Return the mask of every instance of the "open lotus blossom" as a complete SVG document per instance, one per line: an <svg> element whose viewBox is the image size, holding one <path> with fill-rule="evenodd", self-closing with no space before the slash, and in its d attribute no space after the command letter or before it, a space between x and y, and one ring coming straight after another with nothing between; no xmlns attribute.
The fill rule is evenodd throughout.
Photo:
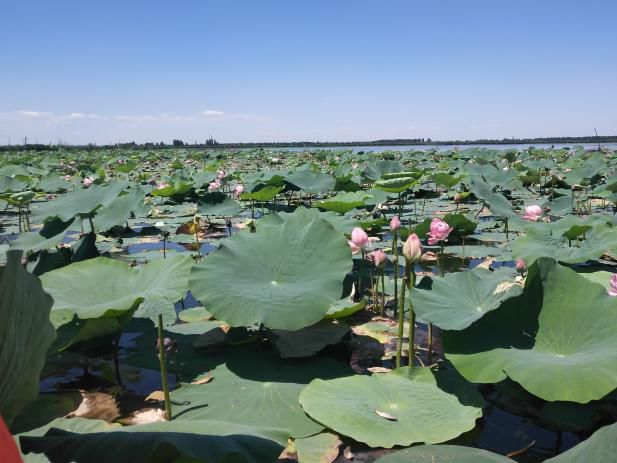
<svg viewBox="0 0 617 463"><path fill-rule="evenodd" d="M403 245L402 252L405 258L409 262L414 262L420 259L422 255L423 250L421 242L417 234L414 233L409 235L409 236Z"/></svg>
<svg viewBox="0 0 617 463"><path fill-rule="evenodd" d="M391 219L390 224L390 228L392 232L398 231L401 227L401 223L399 218L397 217L399 216L395 216Z"/></svg>
<svg viewBox="0 0 617 463"><path fill-rule="evenodd" d="M213 181L215 182L211 182L208 187L208 191L211 192L215 191L221 187L221 184L217 181Z"/></svg>
<svg viewBox="0 0 617 463"><path fill-rule="evenodd" d="M83 185L86 187L88 187L92 185L94 181L94 178L90 176L86 176L83 181Z"/></svg>
<svg viewBox="0 0 617 463"><path fill-rule="evenodd" d="M530 206L526 206L525 209L525 214L523 215L523 219L529 221L538 221L540 217L541 217L543 212L542 208L538 205L532 205Z"/></svg>
<svg viewBox="0 0 617 463"><path fill-rule="evenodd" d="M352 230L351 239L348 243L350 245L353 255L364 249L368 245L369 241L368 235L366 233L361 227L356 227Z"/></svg>
<svg viewBox="0 0 617 463"><path fill-rule="evenodd" d="M244 186L242 185L237 185L234 190L234 194L237 196L240 196L244 191Z"/></svg>
<svg viewBox="0 0 617 463"><path fill-rule="evenodd" d="M427 235L429 236L428 243L430 245L434 245L441 241L445 240L453 230L453 227L449 226L446 222L438 218L434 218L430 225L430 230Z"/></svg>
<svg viewBox="0 0 617 463"><path fill-rule="evenodd" d="M610 279L610 287L607 293L611 296L617 296L617 274L613 274Z"/></svg>
<svg viewBox="0 0 617 463"><path fill-rule="evenodd" d="M369 258L373 261L374 265L379 269L383 269L386 265L387 257L384 251L380 249L378 249L369 254Z"/></svg>
<svg viewBox="0 0 617 463"><path fill-rule="evenodd" d="M521 258L517 258L515 262L515 267L517 271L522 272L526 269L526 265L525 261Z"/></svg>
<svg viewBox="0 0 617 463"><path fill-rule="evenodd" d="M217 173L217 179L221 179L225 177L226 176L226 172L223 170L219 170Z"/></svg>

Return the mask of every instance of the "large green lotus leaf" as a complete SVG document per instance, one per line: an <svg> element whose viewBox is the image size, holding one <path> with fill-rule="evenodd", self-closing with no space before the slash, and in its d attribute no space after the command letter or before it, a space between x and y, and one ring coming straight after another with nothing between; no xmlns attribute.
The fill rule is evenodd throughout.
<svg viewBox="0 0 617 463"><path fill-rule="evenodd" d="M562 219L554 224L530 223L525 228L527 235L520 238L515 241L512 248L513 256L517 258L522 258L529 265L541 257L549 257L568 264L580 263L597 258L607 253L617 253L617 228L609 223L594 221L593 229L585 231L586 238L581 242L571 242L563 235L572 231L574 226L571 222L567 220L567 227L562 227L558 224L567 219Z"/></svg>
<svg viewBox="0 0 617 463"><path fill-rule="evenodd" d="M294 358L307 357L315 354L327 346L338 343L349 331L349 326L345 324L334 322L330 320L323 320L314 325L306 327L296 331L272 330L274 344L282 358Z"/></svg>
<svg viewBox="0 0 617 463"><path fill-rule="evenodd" d="M309 193L324 193L334 189L336 181L333 177L327 174L319 172L315 173L307 169L301 169L285 176L286 181L296 186L302 190Z"/></svg>
<svg viewBox="0 0 617 463"><path fill-rule="evenodd" d="M200 215L205 216L235 216L240 212L241 208L240 204L223 193L220 192L206 193L200 200L198 206Z"/></svg>
<svg viewBox="0 0 617 463"><path fill-rule="evenodd" d="M36 223L41 223L56 217L62 221L66 222L78 215L88 216L94 214L100 207L110 205L114 200L127 185L125 182L115 182L107 186L92 185L89 189L78 189L56 199L45 203L34 203L32 206L32 220Z"/></svg>
<svg viewBox="0 0 617 463"><path fill-rule="evenodd" d="M415 289L410 295L416 315L423 321L430 322L443 329L452 330L462 330L481 318L488 312L497 309L503 301L521 294L523 290L522 286L515 283L510 272L493 271L479 267L471 271L450 273L441 278L433 278L431 289Z"/></svg>
<svg viewBox="0 0 617 463"><path fill-rule="evenodd" d="M339 453L339 447L342 443L336 435L329 433L322 433L306 438L300 439L296 439L293 444L298 457L298 463L331 463L336 459Z"/></svg>
<svg viewBox="0 0 617 463"><path fill-rule="evenodd" d="M513 210L512 205L508 199L500 193L494 192L492 186L483 180L476 178L472 178L470 185L470 189L478 199L483 201L494 215L512 218L516 220L520 220Z"/></svg>
<svg viewBox="0 0 617 463"><path fill-rule="evenodd" d="M313 435L321 431L323 427L306 416L298 401L298 396L307 383L316 377L331 378L351 374L350 369L333 360L325 358L312 358L299 361L280 359L276 353L269 351L255 351L240 355L227 356L226 365L220 365L211 371L212 379L208 384L185 384L171 393L171 397L174 403L173 412L177 420L223 420L249 426L283 428L290 429L292 437L305 437Z"/></svg>
<svg viewBox="0 0 617 463"><path fill-rule="evenodd" d="M565 452L557 456L545 461L545 463L586 463L615 462L617 453L617 423L613 425L602 427L586 440Z"/></svg>
<svg viewBox="0 0 617 463"><path fill-rule="evenodd" d="M63 178L57 175L51 174L42 178L36 185L35 190L44 192L49 193L55 193L65 191L68 189L69 185Z"/></svg>
<svg viewBox="0 0 617 463"><path fill-rule="evenodd" d="M270 201L276 197L283 189L283 187L278 187L270 185L267 185L262 188L256 191L242 193L241 199L248 200L253 200L261 202Z"/></svg>
<svg viewBox="0 0 617 463"><path fill-rule="evenodd" d="M474 427L476 419L482 415L482 409L475 400L470 402L467 393L463 402L454 394L441 389L436 378L437 374L427 368L404 369L400 372L367 376L355 376L330 380L315 379L300 394L300 403L309 416L336 432L372 446L390 448L397 445L410 445L414 443L438 443L452 439Z"/></svg>
<svg viewBox="0 0 617 463"><path fill-rule="evenodd" d="M358 302L354 302L349 298L345 298L332 304L329 308L324 318L327 319L338 319L347 317L365 308L367 304L367 300L363 299Z"/></svg>
<svg viewBox="0 0 617 463"><path fill-rule="evenodd" d="M390 160L377 160L369 162L367 166L362 173L364 177L370 180L376 180L382 178L385 174L397 173L402 171L402 166L398 162Z"/></svg>
<svg viewBox="0 0 617 463"><path fill-rule="evenodd" d="M509 377L533 394L548 401L569 401L583 403L602 398L617 387L617 298L609 296L603 287L588 280L571 269L560 265L551 259L541 258L530 268L523 295L505 301L500 309L491 312L465 330L444 332L444 347L446 356L469 382L494 383Z"/></svg>
<svg viewBox="0 0 617 463"><path fill-rule="evenodd" d="M167 259L163 259L147 264L138 270L121 261L103 257L82 261L42 275L43 288L54 298L51 321L57 327L72 320L75 315L82 319L98 318L104 316L118 316L132 309L144 299L155 298L164 298L172 302L182 298L186 292L191 260L189 256L177 255Z"/></svg>
<svg viewBox="0 0 617 463"><path fill-rule="evenodd" d="M373 186L377 189L383 191L391 193L400 193L405 191L413 187L418 184L418 180L408 177L396 177L389 179L381 179L376 181Z"/></svg>
<svg viewBox="0 0 617 463"><path fill-rule="evenodd" d="M315 323L322 319L333 302L340 299L343 289L343 282L352 265L351 254L344 235L334 229L330 223L301 207L290 215L285 217L282 224L258 228L257 233L239 233L221 242L221 247L192 268L189 284L193 295L204 304L215 317L233 326L249 326L262 323L267 327L275 329L296 330Z"/></svg>
<svg viewBox="0 0 617 463"><path fill-rule="evenodd" d="M0 414L9 423L24 405L38 395L39 377L43 367L47 350L55 337L55 332L49 320L49 315L53 302L50 296L44 292L39 279L26 271L21 262L22 251L7 251L7 265L0 269L0 343Z"/></svg>
<svg viewBox="0 0 617 463"><path fill-rule="evenodd" d="M147 215L148 209L144 203L147 192L142 186L134 186L127 192L122 192L109 204L104 206L98 210L96 216L93 221L96 228L101 231L107 230L116 225L124 225L127 220L132 215L137 217Z"/></svg>
<svg viewBox="0 0 617 463"><path fill-rule="evenodd" d="M365 206L367 200L371 199L371 195L363 191L356 191L358 192L348 193L349 192L339 193L334 196L314 203L312 207L317 207L326 210L343 214L355 208Z"/></svg>
<svg viewBox="0 0 617 463"><path fill-rule="evenodd" d="M611 276L615 273L606 271L596 271L594 272L580 272L579 274L587 279L604 287L607 291L611 289L610 280Z"/></svg>
<svg viewBox="0 0 617 463"><path fill-rule="evenodd" d="M514 463L513 459L481 449L452 445L422 445L397 451L377 459L375 463Z"/></svg>
<svg viewBox="0 0 617 463"><path fill-rule="evenodd" d="M54 218L44 223L40 230L32 232L21 233L18 238L10 243L11 249L26 251L36 251L49 249L54 247L62 241L65 235L66 230L70 227L74 220L70 219L66 222L62 222L59 218Z"/></svg>
<svg viewBox="0 0 617 463"><path fill-rule="evenodd" d="M435 174L431 177L432 181L437 185L442 185L449 189L453 187L460 182L463 178L463 176L454 176L448 173L440 172Z"/></svg>
<svg viewBox="0 0 617 463"><path fill-rule="evenodd" d="M168 462L185 461L211 463L258 463L276 460L284 447L280 442L286 437L287 432L279 429L256 428L220 421L189 421L175 420L173 421L106 429L94 429L77 432L51 428L42 436L20 436L22 453L43 453L54 463L107 463L111 461L118 461L119 456L124 461L135 463ZM99 420L81 420L94 422L101 427Z"/></svg>
<svg viewBox="0 0 617 463"><path fill-rule="evenodd" d="M345 234L350 234L354 227L359 227L360 223L355 219L351 217L343 216L331 211L320 211L317 209L307 209L303 207L299 207L305 210L307 214L312 214L313 217L319 217L328 221L338 231ZM282 224L291 213L279 212L276 214L269 214L259 221L258 226L274 224Z"/></svg>

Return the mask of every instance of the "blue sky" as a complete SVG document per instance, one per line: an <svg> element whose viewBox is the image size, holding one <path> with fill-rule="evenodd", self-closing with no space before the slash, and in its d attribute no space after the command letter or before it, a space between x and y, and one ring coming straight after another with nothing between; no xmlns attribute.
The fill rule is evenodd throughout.
<svg viewBox="0 0 617 463"><path fill-rule="evenodd" d="M617 135L617 3L613 0L402 0L374 1L318 0L120 1L42 1L14 0L3 3L0 21L0 145L28 138L33 142L105 143L121 141L203 141L211 135L220 141L370 140L384 138L462 139L572 135L607 134Z"/></svg>

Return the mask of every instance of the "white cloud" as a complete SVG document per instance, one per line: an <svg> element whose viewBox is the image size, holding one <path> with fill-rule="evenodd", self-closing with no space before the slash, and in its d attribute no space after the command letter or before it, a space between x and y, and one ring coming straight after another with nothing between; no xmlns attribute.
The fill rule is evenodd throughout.
<svg viewBox="0 0 617 463"><path fill-rule="evenodd" d="M206 110L201 113L202 116L211 117L220 117L225 115L225 113L221 111L215 110Z"/></svg>
<svg viewBox="0 0 617 463"><path fill-rule="evenodd" d="M29 111L17 111L17 113L24 116L36 118L49 117L53 117L53 114L49 112Z"/></svg>

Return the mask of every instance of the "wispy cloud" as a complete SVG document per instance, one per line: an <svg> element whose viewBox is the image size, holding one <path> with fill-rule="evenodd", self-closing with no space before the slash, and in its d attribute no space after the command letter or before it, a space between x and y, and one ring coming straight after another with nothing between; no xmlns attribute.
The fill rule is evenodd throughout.
<svg viewBox="0 0 617 463"><path fill-rule="evenodd" d="M53 117L53 114L49 112L29 111L25 111L22 110L15 112L23 116L34 118Z"/></svg>
<svg viewBox="0 0 617 463"><path fill-rule="evenodd" d="M225 113L221 111L215 110L206 110L202 112L201 115L207 117L221 117L225 115Z"/></svg>

